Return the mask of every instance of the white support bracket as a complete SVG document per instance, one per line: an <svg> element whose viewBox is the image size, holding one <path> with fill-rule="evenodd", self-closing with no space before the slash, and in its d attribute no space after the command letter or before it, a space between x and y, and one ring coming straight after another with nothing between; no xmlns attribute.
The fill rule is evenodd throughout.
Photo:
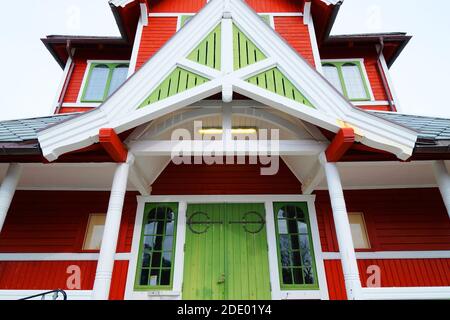
<svg viewBox="0 0 450 320"><path fill-rule="evenodd" d="M450 218L450 175L447 169L444 161L435 161L433 164L433 169L436 180L438 183L439 189L442 196L443 201L446 207L448 213Z"/></svg>
<svg viewBox="0 0 450 320"><path fill-rule="evenodd" d="M19 181L21 176L22 170L22 166L19 164L10 164L0 188L0 233L1 231L12 201L14 195Z"/></svg>
<svg viewBox="0 0 450 320"><path fill-rule="evenodd" d="M151 188L150 184L146 179L141 169L137 163L135 162L133 166L132 167L131 165L129 178L131 183L133 184L142 196L149 196L151 193Z"/></svg>
<svg viewBox="0 0 450 320"><path fill-rule="evenodd" d="M305 181L302 185L302 190L303 194L308 195L312 194L317 187L323 180L325 178L325 174L322 165L319 164L321 163L317 163L311 171L311 174Z"/></svg>

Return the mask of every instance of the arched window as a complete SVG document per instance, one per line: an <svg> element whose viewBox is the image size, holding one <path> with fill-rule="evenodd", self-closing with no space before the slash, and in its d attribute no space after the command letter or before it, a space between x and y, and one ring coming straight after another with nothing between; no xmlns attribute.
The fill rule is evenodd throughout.
<svg viewBox="0 0 450 320"><path fill-rule="evenodd" d="M324 74L326 78L339 92L343 93L342 85L341 82L338 69L337 67L331 64L324 64L323 67Z"/></svg>
<svg viewBox="0 0 450 320"><path fill-rule="evenodd" d="M92 68L86 88L84 96L84 100L89 101L101 101L104 99L104 95L105 89L107 84L110 71L108 65L97 65Z"/></svg>
<svg viewBox="0 0 450 320"><path fill-rule="evenodd" d="M171 288L172 284L175 243L177 212L177 204L148 204L145 210L142 232L136 281L136 288L150 288L154 287L163 288Z"/></svg>
<svg viewBox="0 0 450 320"><path fill-rule="evenodd" d="M116 67L115 67L112 72L111 80L108 92L108 96L109 96L113 93L124 83L127 78L128 70L129 69L128 65L120 65Z"/></svg>
<svg viewBox="0 0 450 320"><path fill-rule="evenodd" d="M342 66L342 72L345 85L347 91L347 95L350 100L361 100L367 98L367 93L365 85L362 78L361 72L359 66L353 63L347 63Z"/></svg>
<svg viewBox="0 0 450 320"><path fill-rule="evenodd" d="M358 61L339 61L337 62L327 61L322 63L324 75L329 82L339 91L350 100L357 101L366 101L371 100L371 96L368 83L364 74L362 62Z"/></svg>
<svg viewBox="0 0 450 320"><path fill-rule="evenodd" d="M280 271L280 280L282 289L291 289L306 288L317 289L318 287L311 234L308 215L307 206L305 203L274 203L278 245L278 252Z"/></svg>
<svg viewBox="0 0 450 320"><path fill-rule="evenodd" d="M117 63L92 63L90 67L87 79L81 101L84 102L102 102L119 88L127 78L129 64Z"/></svg>

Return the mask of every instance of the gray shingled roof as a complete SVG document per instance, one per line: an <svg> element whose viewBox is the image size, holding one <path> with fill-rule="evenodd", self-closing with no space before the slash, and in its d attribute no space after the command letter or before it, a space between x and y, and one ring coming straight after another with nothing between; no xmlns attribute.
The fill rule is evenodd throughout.
<svg viewBox="0 0 450 320"><path fill-rule="evenodd" d="M419 132L419 138L428 140L432 140L437 142L446 140L450 141L450 119L400 114L396 113L380 112L369 112L377 116ZM77 114L66 114L64 115L57 115L45 117L5 121L0 123L0 143L6 144L13 143L20 143L37 139L37 132L45 128L63 121L76 115Z"/></svg>
<svg viewBox="0 0 450 320"><path fill-rule="evenodd" d="M47 127L52 125L63 121L69 118L74 116L74 114L67 114L65 115L58 115L45 117L25 119L16 120L12 120L0 122L0 142L7 143L18 143L30 140L37 140L37 132Z"/></svg>
<svg viewBox="0 0 450 320"><path fill-rule="evenodd" d="M399 124L419 132L419 138L433 140L450 140L450 119L439 118L400 114L399 113L377 112L371 112L374 114L385 119Z"/></svg>

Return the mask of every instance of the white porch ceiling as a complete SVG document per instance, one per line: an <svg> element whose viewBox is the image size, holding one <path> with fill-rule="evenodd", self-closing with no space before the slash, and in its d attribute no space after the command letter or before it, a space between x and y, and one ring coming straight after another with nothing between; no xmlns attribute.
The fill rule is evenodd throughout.
<svg viewBox="0 0 450 320"><path fill-rule="evenodd" d="M344 189L352 189L395 188L437 187L432 170L432 161L406 163L396 162L360 163L342 163L338 164ZM99 164L24 164L24 171L18 187L19 190L110 190L114 171L114 164L103 163ZM152 158L140 158L137 162L147 181L154 181L168 161L168 157L156 157ZM312 162L305 157L289 157L288 165L300 179L305 178L302 169L311 169L306 166ZM0 164L0 178L3 179L8 165ZM327 189L325 181L322 181L317 189ZM135 187L129 182L127 190L136 191ZM447 162L448 170L450 168Z"/></svg>

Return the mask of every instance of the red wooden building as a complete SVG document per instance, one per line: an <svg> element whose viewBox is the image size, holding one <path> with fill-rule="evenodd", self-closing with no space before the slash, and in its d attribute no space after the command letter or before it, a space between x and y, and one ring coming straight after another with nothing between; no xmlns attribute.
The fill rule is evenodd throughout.
<svg viewBox="0 0 450 320"><path fill-rule="evenodd" d="M450 160L450 120L403 114L388 70L411 39L405 33L329 35L342 1L326 0L134 0L110 0L110 5L122 37L49 36L42 41L64 70L52 116L1 122L0 253L0 299L15 299L54 289L64 289L71 299L449 299L450 295L450 180L446 160Z"/></svg>

